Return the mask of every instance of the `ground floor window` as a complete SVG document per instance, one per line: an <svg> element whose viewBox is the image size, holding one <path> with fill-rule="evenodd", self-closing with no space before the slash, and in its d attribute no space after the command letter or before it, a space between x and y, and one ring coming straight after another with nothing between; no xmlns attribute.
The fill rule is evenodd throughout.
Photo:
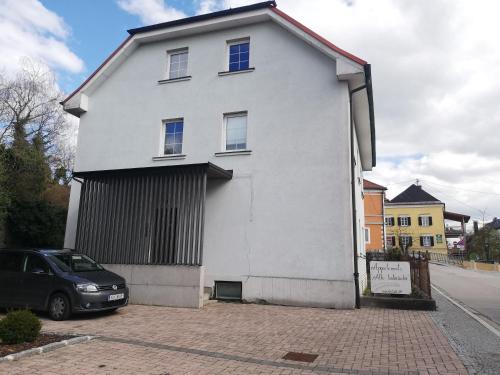
<svg viewBox="0 0 500 375"><path fill-rule="evenodd" d="M412 237L408 235L401 235L400 238L400 245L405 248L406 248L412 245Z"/></svg>
<svg viewBox="0 0 500 375"><path fill-rule="evenodd" d="M430 247L434 245L434 241L433 236L429 235L425 235L420 237L420 245L426 247Z"/></svg>

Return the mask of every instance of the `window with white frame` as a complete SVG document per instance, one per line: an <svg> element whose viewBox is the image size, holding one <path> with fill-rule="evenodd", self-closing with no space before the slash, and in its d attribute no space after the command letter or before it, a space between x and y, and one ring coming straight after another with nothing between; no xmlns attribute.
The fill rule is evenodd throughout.
<svg viewBox="0 0 500 375"><path fill-rule="evenodd" d="M232 42L228 42L228 54L229 58L228 65L228 71L236 71L249 69L249 53L250 43L249 39L244 39L246 40L241 40Z"/></svg>
<svg viewBox="0 0 500 375"><path fill-rule="evenodd" d="M169 73L168 75L169 79L175 79L185 77L187 76L188 56L188 49L182 49L178 50L168 51L169 65Z"/></svg>
<svg viewBox="0 0 500 375"><path fill-rule="evenodd" d="M364 228L364 239L366 244L369 244L370 242L370 229L368 228Z"/></svg>
<svg viewBox="0 0 500 375"><path fill-rule="evenodd" d="M411 225L410 222L410 217L406 216L399 216L399 226L406 227Z"/></svg>
<svg viewBox="0 0 500 375"><path fill-rule="evenodd" d="M412 245L412 237L408 235L401 235L400 238L400 243L403 247L407 248L407 247Z"/></svg>
<svg viewBox="0 0 500 375"><path fill-rule="evenodd" d="M182 154L183 132L183 119L177 119L175 120L169 120L164 123L165 129L164 155L173 155Z"/></svg>
<svg viewBox="0 0 500 375"><path fill-rule="evenodd" d="M421 245L422 246L426 247L430 247L434 245L433 236L431 235L424 235L420 237Z"/></svg>
<svg viewBox="0 0 500 375"><path fill-rule="evenodd" d="M391 235L387 236L386 237L386 246L389 248L395 247L396 245L395 236Z"/></svg>
<svg viewBox="0 0 500 375"><path fill-rule="evenodd" d="M392 216L386 216L385 219L385 225L388 226L394 226L394 217Z"/></svg>
<svg viewBox="0 0 500 375"><path fill-rule="evenodd" d="M428 215L423 215L419 216L419 225L425 227L431 226L432 224L432 217Z"/></svg>
<svg viewBox="0 0 500 375"><path fill-rule="evenodd" d="M224 115L224 133L223 146L225 151L247 150L247 112L240 112L238 113L233 113Z"/></svg>

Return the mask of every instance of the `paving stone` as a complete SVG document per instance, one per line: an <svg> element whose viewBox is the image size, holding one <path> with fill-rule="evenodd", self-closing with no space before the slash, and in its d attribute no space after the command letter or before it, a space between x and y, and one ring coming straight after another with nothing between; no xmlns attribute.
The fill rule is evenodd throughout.
<svg viewBox="0 0 500 375"><path fill-rule="evenodd" d="M61 323L43 319L43 331L99 336L99 339L8 363L0 363L0 374L153 374L157 375L190 374L415 374L467 374L465 368L445 337L432 320L428 312L377 309L339 310L244 304L215 303L198 310L193 309L132 305L111 314L83 315ZM318 354L317 359L312 364L281 359L288 352Z"/></svg>

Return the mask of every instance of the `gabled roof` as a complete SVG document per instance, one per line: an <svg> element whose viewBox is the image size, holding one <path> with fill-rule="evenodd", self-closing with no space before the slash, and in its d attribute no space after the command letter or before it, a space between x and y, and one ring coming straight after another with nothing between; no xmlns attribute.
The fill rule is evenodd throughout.
<svg viewBox="0 0 500 375"><path fill-rule="evenodd" d="M363 179L363 187L364 189L375 190L387 190L387 188L383 186L377 184L366 179Z"/></svg>
<svg viewBox="0 0 500 375"><path fill-rule="evenodd" d="M273 21L308 44L334 60L336 64L336 73L339 80L347 81L352 94L352 115L358 136L361 159L361 163L364 170L369 170L376 165L375 138L375 127L371 67L366 61L338 47L277 8L275 1L267 1L254 4L148 26L128 30L129 36L79 87L61 102L65 111L79 117L88 110L88 97L101 83L107 79L118 66L140 45L147 43L177 38L268 21Z"/></svg>
<svg viewBox="0 0 500 375"><path fill-rule="evenodd" d="M113 51L99 67L75 90L64 99L60 104L65 104L87 84L100 70L104 68L107 63L124 48L133 36L148 32L168 29L178 26L192 24L200 22L243 13L266 8L270 9L277 14L315 39L334 51L360 65L367 65L368 63L364 60L338 47L302 24L278 9L275 1L267 1L258 3L205 14L171 21L127 30L130 35L121 43L117 49Z"/></svg>
<svg viewBox="0 0 500 375"><path fill-rule="evenodd" d="M414 203L412 204L421 203L442 203L442 202L428 193L424 190L423 190L421 186L413 184L405 190L390 201L390 203Z"/></svg>
<svg viewBox="0 0 500 375"><path fill-rule="evenodd" d="M500 219L495 217L492 221L492 222L486 224L486 226L488 226L492 228L493 229L500 229Z"/></svg>

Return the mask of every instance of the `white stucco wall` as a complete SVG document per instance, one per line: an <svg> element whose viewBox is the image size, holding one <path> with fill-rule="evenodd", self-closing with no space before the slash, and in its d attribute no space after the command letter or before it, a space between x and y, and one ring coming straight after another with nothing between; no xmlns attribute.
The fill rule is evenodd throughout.
<svg viewBox="0 0 500 375"><path fill-rule="evenodd" d="M355 207L357 238L358 271L359 277L359 292L362 294L367 285L366 251L365 237L364 234L365 220L363 196L363 177L359 147L358 137L354 129L354 142L355 172L354 176L355 186L355 194L356 202Z"/></svg>
<svg viewBox="0 0 500 375"><path fill-rule="evenodd" d="M210 162L234 172L233 180L224 182L208 180L204 240L205 286L212 286L215 280L243 281L243 298L250 300L262 299L276 303L313 305L333 307L354 307L351 201L350 196L349 109L347 84L337 80L333 61L274 24L264 23L245 27L140 46L95 92L88 92L88 112L81 117L75 170L84 171ZM248 148L252 150L251 155L215 157L222 147L223 112L248 111ZM184 160L153 161L151 157L160 155L162 119L184 118ZM226 40L250 36L250 66L256 67L254 72L219 77L216 72L225 70ZM159 85L157 81L165 78L166 50L189 46L189 81ZM73 248L79 190L75 187L72 192L65 246Z"/></svg>

